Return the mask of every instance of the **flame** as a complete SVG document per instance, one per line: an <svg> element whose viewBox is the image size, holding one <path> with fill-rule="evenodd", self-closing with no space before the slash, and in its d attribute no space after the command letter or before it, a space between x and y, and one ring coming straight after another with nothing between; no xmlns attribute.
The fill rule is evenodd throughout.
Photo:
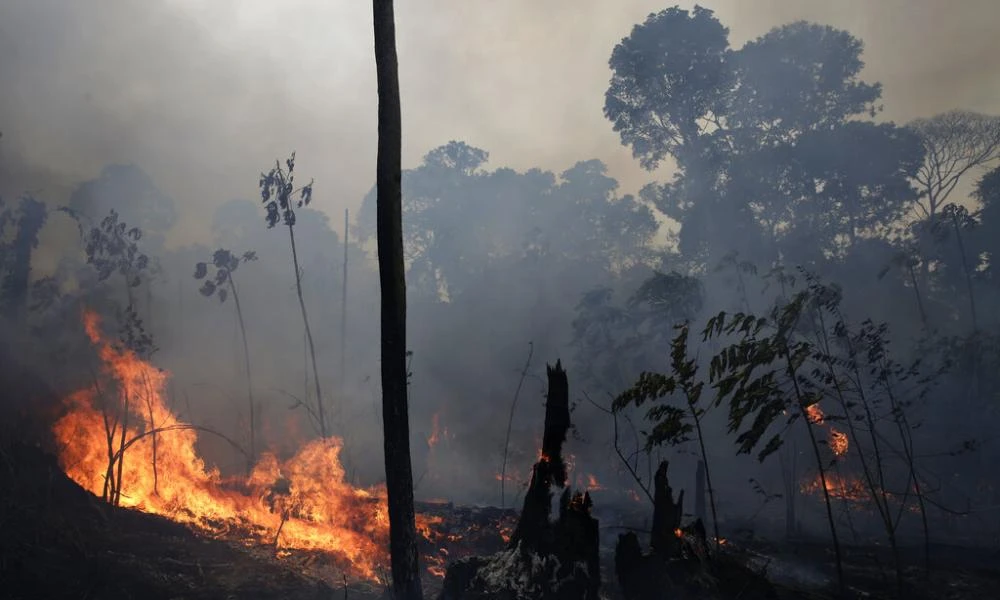
<svg viewBox="0 0 1000 600"><path fill-rule="evenodd" d="M434 449L439 443L443 437L448 438L448 431L446 427L442 428L440 424L440 412L435 412L432 417L432 431L427 440L428 446L430 449Z"/></svg>
<svg viewBox="0 0 1000 600"><path fill-rule="evenodd" d="M384 487L357 488L347 483L339 458L343 442L335 437L308 442L289 460L281 463L273 453L263 453L247 479L234 484L223 479L217 469L208 467L196 452L197 433L190 425L180 422L164 402L164 388L169 374L148 364L130 350L118 348L101 335L99 316L89 311L82 318L87 335L98 351L103 366L94 386L71 394L65 401L67 412L52 428L61 448L60 462L69 477L96 495L107 497L106 484L110 448L117 452L124 440L127 449L122 456L120 505L164 516L214 535L237 535L247 543L273 542L277 556L287 555L290 549L324 550L343 560L354 577L372 579L387 564L388 518ZM417 528L426 537L431 537L439 519L417 515Z"/></svg>
<svg viewBox="0 0 1000 600"><path fill-rule="evenodd" d="M841 457L847 454L849 446L849 441L848 436L844 433L830 426L829 439L829 445L835 456Z"/></svg>
<svg viewBox="0 0 1000 600"><path fill-rule="evenodd" d="M832 498L851 501L868 501L868 495L864 485L860 479L840 476L835 473L825 473L825 486L827 491ZM812 479L800 484L800 491L805 494L816 494L824 488L822 479L818 474Z"/></svg>
<svg viewBox="0 0 1000 600"><path fill-rule="evenodd" d="M828 444L835 456L840 457L846 455L849 447L849 439L846 434L827 424L825 414L818 403L806 407L805 411L809 423L818 426L828 425Z"/></svg>
<svg viewBox="0 0 1000 600"><path fill-rule="evenodd" d="M807 417L810 423L816 425L823 425L825 421L825 415L824 413L818 404L813 404L806 407L806 411Z"/></svg>

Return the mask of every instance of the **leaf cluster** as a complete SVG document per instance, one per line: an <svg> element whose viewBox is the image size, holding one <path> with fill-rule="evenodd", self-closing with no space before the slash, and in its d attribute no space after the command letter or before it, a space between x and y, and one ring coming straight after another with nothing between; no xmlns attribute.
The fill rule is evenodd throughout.
<svg viewBox="0 0 1000 600"><path fill-rule="evenodd" d="M671 375L643 371L634 385L617 396L612 405L612 411L619 412L631 405L640 407L647 403L654 404L646 411L646 418L654 427L646 435L646 451L661 445L675 446L691 440L690 436L695 428L692 419L699 418L706 410L700 403L704 382L698 380L697 360L688 357L687 351L689 327L686 323L675 327L678 331L671 344L670 361ZM679 406L658 402L672 397L677 393L682 394L685 405Z"/></svg>
<svg viewBox="0 0 1000 600"><path fill-rule="evenodd" d="M286 160L284 168L279 161L268 173L261 174L259 181L259 187L263 204L266 211L265 218L268 228L272 228L280 222L289 227L294 227L296 219L295 209L308 206L312 199L313 181L297 190L294 184L295 152Z"/></svg>
<svg viewBox="0 0 1000 600"><path fill-rule="evenodd" d="M232 273L236 271L240 264L258 260L254 251L244 252L241 256L226 249L221 248L214 251L211 263L201 262L196 263L195 267L194 278L204 282L198 291L205 297L217 296L220 302L225 302L228 296L228 286L231 282ZM208 274L210 264L214 271L213 275L209 278Z"/></svg>
<svg viewBox="0 0 1000 600"><path fill-rule="evenodd" d="M118 212L112 209L99 225L91 229L85 239L85 250L87 257L87 262L93 266L97 272L99 281L103 281L116 272L124 277L129 287L137 287L140 283L140 273L149 267L149 257L139 250L138 243L142 236L141 230L137 227L129 227L125 222L120 220Z"/></svg>

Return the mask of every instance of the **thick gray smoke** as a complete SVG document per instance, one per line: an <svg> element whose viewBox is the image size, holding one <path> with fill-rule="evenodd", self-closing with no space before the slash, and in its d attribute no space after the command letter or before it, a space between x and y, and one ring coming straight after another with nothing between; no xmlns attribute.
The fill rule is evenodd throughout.
<svg viewBox="0 0 1000 600"><path fill-rule="evenodd" d="M193 273L219 247L257 256L234 271L248 331L253 376L266 445L286 454L313 434L307 413L290 407L315 395L299 310L287 228L267 228L257 186L259 174L296 150L298 183L315 179L313 202L297 212L296 242L324 393L347 435L349 476L367 484L381 478L381 420L378 375L378 281L374 255L375 80L369 5L321 0L198 2L194 0L4 0L0 8L0 196L9 204L26 191L52 208L66 206L99 222L113 207L129 225L143 228L142 246L154 267L136 290L139 311L159 347L155 362L174 373L170 397L181 416L238 435L245 417L242 343L233 301L203 296ZM677 165L670 156L654 171L643 170L602 113L612 48L650 13L668 6L648 0L464 2L398 2L410 271L411 423L417 496L497 504L508 414L524 370L508 457L507 506L522 488L541 430L545 364L560 358L568 365L578 439L571 442L583 484L591 474L608 488L632 485L612 447L612 421L603 409L639 372L581 372L581 337L597 335L578 321L586 297L592 319L623 320L628 298L658 269L703 275L702 297L668 317L702 319L716 310L763 310L778 292L757 278L746 284L734 268L718 272L676 253L677 223L658 211L650 183L669 183ZM735 50L780 24L804 20L843 29L864 41L862 80L884 85L876 122L900 124L955 108L1000 115L996 86L1000 38L992 34L1000 9L992 0L850 2L729 0L711 3ZM34 281L52 276L64 298L84 288L85 302L112 316L127 294L114 277L94 289L74 220L51 209L32 260ZM865 282L844 303L863 318L908 320L898 339L917 338L917 310L900 282L888 292L873 283L889 250L873 241L870 254L860 253L831 272L842 283ZM709 452L725 464L717 476L727 516L754 514L760 499L747 489L745 472L757 468L751 456L735 458L728 438ZM43 307L46 328L32 332L40 370L85 353L57 354L78 319L78 304L54 302ZM729 220L717 230L715 262L733 248L752 248L760 240ZM206 440L204 452L229 472L242 467L224 444ZM347 264L347 329L341 328L345 208L351 211ZM621 422L620 435L631 450L643 425ZM679 474L689 479L695 462L687 448L676 456ZM964 317L952 308L931 305L955 331ZM645 364L664 366L669 340L663 337ZM953 200L964 202L979 170L964 179ZM53 382L62 392L78 383L69 369ZM761 468L760 477L776 493L781 474ZM717 412L709 425L724 432L726 417ZM960 276L949 276L954 296L962 292Z"/></svg>

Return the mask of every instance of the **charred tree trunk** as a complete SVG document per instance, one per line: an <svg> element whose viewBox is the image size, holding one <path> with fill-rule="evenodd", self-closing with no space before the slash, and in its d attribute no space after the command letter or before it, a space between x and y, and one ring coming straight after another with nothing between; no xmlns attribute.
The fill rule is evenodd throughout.
<svg viewBox="0 0 1000 600"><path fill-rule="evenodd" d="M634 532L620 535L615 553L615 570L624 598L630 600L773 600L777 597L773 588L761 574L750 569L740 561L719 553L713 554L707 539L703 522L699 519L682 529L683 503L684 494L682 489L675 502L667 474L669 463L663 460L659 465L654 478L654 512L649 553L643 553L638 537Z"/></svg>
<svg viewBox="0 0 1000 600"><path fill-rule="evenodd" d="M669 558L677 556L680 550L680 537L676 534L680 530L683 513L684 490L681 490L675 503L667 474L669 465L668 461L661 461L654 478L654 507L651 546L654 552L661 554Z"/></svg>
<svg viewBox="0 0 1000 600"><path fill-rule="evenodd" d="M548 388L541 454L534 467L520 518L506 550L492 557L472 557L449 565L440 600L597 600L600 585L598 521L591 516L592 501L588 493L573 493L566 487L567 469L562 457L562 447L570 427L568 378L558 360L555 367L547 366ZM553 486L564 489L560 499L558 519L553 523L550 519Z"/></svg>
<svg viewBox="0 0 1000 600"><path fill-rule="evenodd" d="M377 238L381 293L381 376L383 396L384 445L390 540L392 587L396 600L422 600L422 589L419 571L408 419L406 344L406 306L401 204L401 114L393 4L392 0L373 0L374 36L378 94L378 141L376 182L377 194Z"/></svg>
<svg viewBox="0 0 1000 600"><path fill-rule="evenodd" d="M343 262L341 306L340 325L340 342L339 355L340 363L339 375L340 397L344 397L346 377L347 320L348 278L349 227L349 209L345 209L344 218L344 231Z"/></svg>
<svg viewBox="0 0 1000 600"><path fill-rule="evenodd" d="M535 551L551 550L552 534L549 518L551 510L552 486L565 487L567 477L566 466L560 453L570 426L568 380L559 360L554 367L547 367L548 387L541 454L534 467L518 525L511 539L511 547L521 543L522 547Z"/></svg>

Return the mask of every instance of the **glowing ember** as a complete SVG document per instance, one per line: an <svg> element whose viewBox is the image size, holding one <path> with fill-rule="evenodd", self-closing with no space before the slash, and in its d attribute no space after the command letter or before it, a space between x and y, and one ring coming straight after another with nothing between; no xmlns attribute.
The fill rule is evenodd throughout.
<svg viewBox="0 0 1000 600"><path fill-rule="evenodd" d="M825 414L817 403L806 407L806 413L810 423L816 425L823 425L825 420Z"/></svg>
<svg viewBox="0 0 1000 600"><path fill-rule="evenodd" d="M843 456L847 453L849 445L848 436L844 433L839 431L832 427L831 426L829 436L829 445L835 455L839 457Z"/></svg>
<svg viewBox="0 0 1000 600"><path fill-rule="evenodd" d="M318 549L340 557L349 565L355 577L373 579L387 561L388 520L383 488L360 489L347 484L339 457L343 442L335 438L309 442L292 458L282 464L272 453L263 454L247 480L236 490L227 488L217 469L207 467L195 450L197 434L190 426L179 421L165 404L163 393L168 374L146 363L128 349L119 349L101 335L98 316L89 312L83 317L86 333L97 348L103 364L96 386L79 391L66 398L67 413L53 427L61 448L60 463L71 479L100 497L113 497L114 481L120 481L120 504L189 524L212 534L242 532L247 543L274 543L277 555L287 555L287 549ZM109 469L109 455L120 451L125 434L119 480ZM435 520L418 515L418 530L430 539Z"/></svg>
<svg viewBox="0 0 1000 600"><path fill-rule="evenodd" d="M862 481L858 479L841 477L833 473L826 473L825 482L827 491L832 498L860 502L868 500L868 496ZM816 494L821 492L823 488L822 480L818 474L814 478L800 485L800 491L805 494Z"/></svg>

